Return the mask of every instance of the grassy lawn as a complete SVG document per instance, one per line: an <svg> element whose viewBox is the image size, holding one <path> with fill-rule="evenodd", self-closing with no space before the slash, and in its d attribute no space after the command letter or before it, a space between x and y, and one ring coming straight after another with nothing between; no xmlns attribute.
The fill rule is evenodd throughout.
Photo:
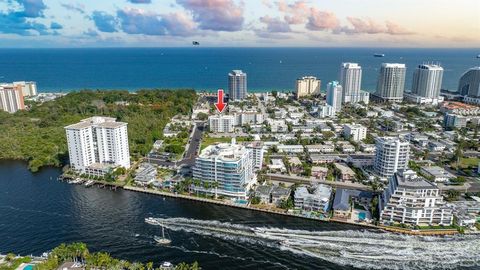
<svg viewBox="0 0 480 270"><path fill-rule="evenodd" d="M232 139L231 137L223 137L217 138L206 136L205 135L202 139L201 144L201 150L202 150L208 146L217 143L230 143ZM250 140L249 139L249 137L236 137L236 141L238 142L242 142Z"/></svg>
<svg viewBox="0 0 480 270"><path fill-rule="evenodd" d="M460 168L464 169L470 167L477 167L480 161L480 158L461 158L460 161ZM452 162L451 167L456 169L456 162Z"/></svg>
<svg viewBox="0 0 480 270"><path fill-rule="evenodd" d="M31 258L29 257L23 257L21 258L15 259L11 262L10 263L6 262L2 264L0 264L0 270L14 270L18 268L22 263L29 263L31 262Z"/></svg>

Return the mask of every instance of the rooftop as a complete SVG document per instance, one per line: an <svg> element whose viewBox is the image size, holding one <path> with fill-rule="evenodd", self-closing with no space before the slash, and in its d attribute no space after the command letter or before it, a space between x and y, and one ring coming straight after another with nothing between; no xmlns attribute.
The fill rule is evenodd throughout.
<svg viewBox="0 0 480 270"><path fill-rule="evenodd" d="M438 187L432 183L427 181L425 178L418 176L415 172L411 170L406 170L408 171L399 171L399 172L395 174L395 179L397 179L399 188L416 189L438 189Z"/></svg>
<svg viewBox="0 0 480 270"><path fill-rule="evenodd" d="M218 159L222 161L237 161L241 159L247 151L246 147L242 145L233 143L221 143L208 146L203 150L199 156L199 158L208 159Z"/></svg>
<svg viewBox="0 0 480 270"><path fill-rule="evenodd" d="M93 117L87 118L82 120L78 123L70 125L65 127L65 129L82 129L92 127L116 128L127 125L127 123L123 122L116 122L116 118L109 117L95 116Z"/></svg>

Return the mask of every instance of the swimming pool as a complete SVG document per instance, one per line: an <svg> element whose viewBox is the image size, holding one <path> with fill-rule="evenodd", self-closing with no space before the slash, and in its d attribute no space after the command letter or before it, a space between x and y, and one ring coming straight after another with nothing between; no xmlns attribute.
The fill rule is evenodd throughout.
<svg viewBox="0 0 480 270"><path fill-rule="evenodd" d="M366 218L366 213L362 212L361 211L358 215L359 220L365 220Z"/></svg>

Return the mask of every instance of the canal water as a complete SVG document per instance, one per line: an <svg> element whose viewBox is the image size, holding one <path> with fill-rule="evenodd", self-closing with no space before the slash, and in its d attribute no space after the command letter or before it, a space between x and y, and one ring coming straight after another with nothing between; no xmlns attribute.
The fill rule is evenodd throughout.
<svg viewBox="0 0 480 270"><path fill-rule="evenodd" d="M403 236L366 230L355 226L311 221L256 212L120 190L116 191L72 185L55 180L61 171L55 168L46 168L35 174L29 172L24 163L1 161L0 166L0 253L13 252L25 255L39 255L53 248L61 243L79 241L87 243L91 251L106 251L118 258L143 262L152 261L157 265L164 261L176 263L198 261L203 269L424 269L480 269L480 237L454 237L442 238ZM146 217L156 217L165 224L167 234L172 240L171 246L158 246L152 238L161 233L160 227L144 223Z"/></svg>

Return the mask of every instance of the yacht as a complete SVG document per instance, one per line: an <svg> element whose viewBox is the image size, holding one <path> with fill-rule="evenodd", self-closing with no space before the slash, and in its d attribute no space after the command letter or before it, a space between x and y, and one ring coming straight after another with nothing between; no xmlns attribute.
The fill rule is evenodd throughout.
<svg viewBox="0 0 480 270"><path fill-rule="evenodd" d="M167 261L166 261L162 263L160 267L160 269L173 269L174 267L175 266L171 263Z"/></svg>
<svg viewBox="0 0 480 270"><path fill-rule="evenodd" d="M385 54L381 53L376 53L375 52L374 57L385 57Z"/></svg>
<svg viewBox="0 0 480 270"><path fill-rule="evenodd" d="M162 227L162 235L161 237L157 236L154 236L154 239L158 244L163 245L169 245L171 242L171 240L165 237L165 233L163 225Z"/></svg>

